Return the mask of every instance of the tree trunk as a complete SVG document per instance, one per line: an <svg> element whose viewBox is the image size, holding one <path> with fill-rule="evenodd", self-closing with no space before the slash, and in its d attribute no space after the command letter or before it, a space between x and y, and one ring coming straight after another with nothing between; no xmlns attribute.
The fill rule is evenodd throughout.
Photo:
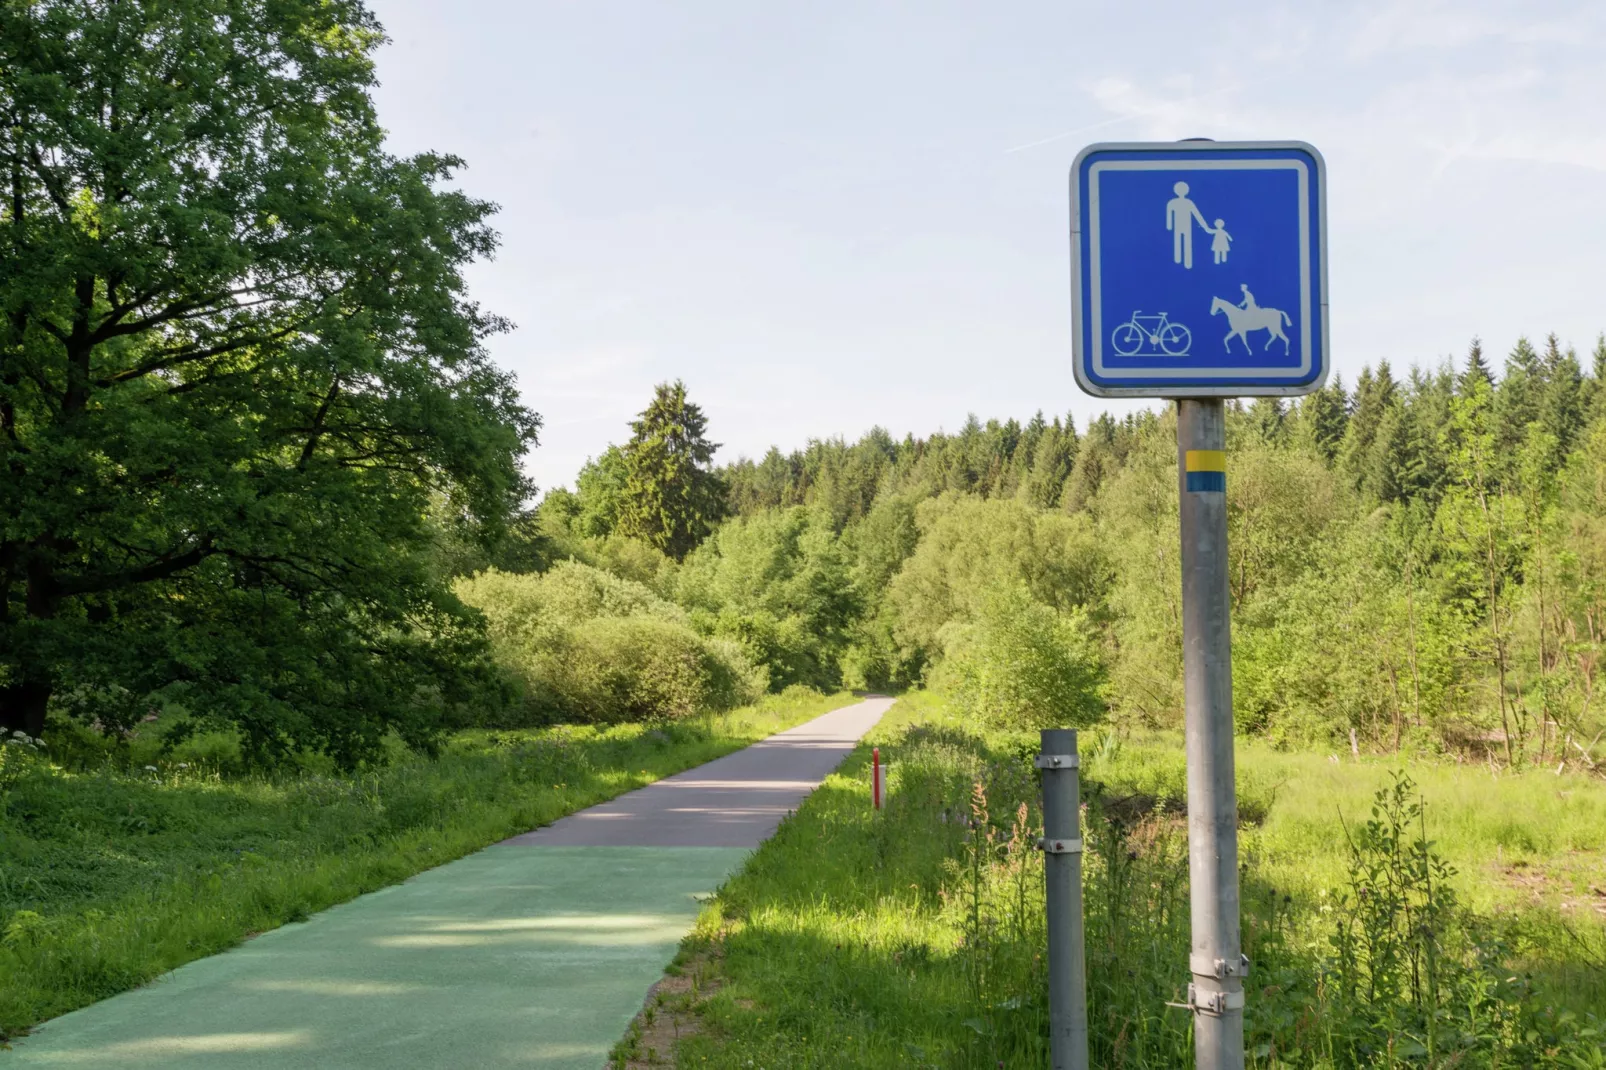
<svg viewBox="0 0 1606 1070"><path fill-rule="evenodd" d="M52 692L52 684L47 678L28 676L0 689L0 729L7 734L17 731L21 731L37 739L43 734L46 709Z"/></svg>

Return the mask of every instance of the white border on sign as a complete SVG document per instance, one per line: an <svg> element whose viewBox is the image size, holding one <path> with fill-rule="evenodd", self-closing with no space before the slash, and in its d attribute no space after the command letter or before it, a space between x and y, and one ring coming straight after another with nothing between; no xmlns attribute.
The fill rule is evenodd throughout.
<svg viewBox="0 0 1606 1070"><path fill-rule="evenodd" d="M1101 251L1099 233L1099 177L1104 171L1296 170L1298 184L1301 363L1294 369L1261 367L1190 367L1185 374L1202 378L1301 378L1309 372L1311 359L1311 318L1312 292L1309 259L1309 169L1302 159L1270 159L1266 160L1201 160L1193 162L1170 160L1117 160L1096 162L1089 171L1089 214L1090 308L1084 311L1091 319L1094 372L1099 375L1134 379L1178 377L1177 367L1111 369L1105 366L1101 295Z"/></svg>
<svg viewBox="0 0 1606 1070"><path fill-rule="evenodd" d="M1299 141L1215 141L1196 139L1178 142L1109 142L1087 145L1074 159L1070 172L1070 211L1073 374L1080 388L1089 395L1105 397L1165 397L1300 396L1322 389L1331 371L1327 261L1326 176L1325 159L1313 145ZM1084 373L1083 358L1082 256L1081 201L1079 177L1083 160L1095 152L1116 151L1158 153L1184 153L1194 151L1250 151L1287 150L1303 152L1314 161L1320 194L1316 206L1317 237L1319 242L1315 301L1320 310L1322 366L1316 378L1305 384L1245 383L1217 386L1197 384L1108 385L1094 382ZM1170 165L1184 168L1194 166L1173 157ZM1302 359L1310 359L1308 347ZM1265 378L1251 374L1244 378Z"/></svg>

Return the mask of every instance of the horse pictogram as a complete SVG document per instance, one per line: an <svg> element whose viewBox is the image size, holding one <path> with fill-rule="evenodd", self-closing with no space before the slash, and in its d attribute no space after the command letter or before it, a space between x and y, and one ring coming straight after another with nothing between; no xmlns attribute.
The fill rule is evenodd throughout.
<svg viewBox="0 0 1606 1070"><path fill-rule="evenodd" d="M1245 300L1249 307L1241 307L1219 297L1212 299L1211 316L1222 313L1227 316L1231 329L1225 337L1223 346L1230 350L1230 341L1235 335L1244 341L1246 349L1253 353L1246 334L1252 331L1265 329L1270 332L1265 348L1269 349L1273 341L1280 339L1285 343L1285 353L1290 352L1291 342L1282 329L1285 324L1291 328L1291 320L1286 313L1279 309L1257 306L1245 287Z"/></svg>

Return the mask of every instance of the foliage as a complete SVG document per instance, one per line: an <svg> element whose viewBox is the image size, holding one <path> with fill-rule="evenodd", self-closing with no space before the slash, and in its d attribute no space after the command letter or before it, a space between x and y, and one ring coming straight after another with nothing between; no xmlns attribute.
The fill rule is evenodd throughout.
<svg viewBox="0 0 1606 1070"><path fill-rule="evenodd" d="M793 692L747 709L666 724L461 732L447 739L436 758L401 753L388 766L344 776L325 759L306 758L300 768L280 767L272 776L219 774L240 764L239 749L225 740L191 740L165 752L158 736L136 738L122 765L102 762L74 771L37 764L0 803L0 1041L39 1022L147 982L185 962L226 949L254 934L396 882L557 818L724 754L843 704L849 696Z"/></svg>
<svg viewBox="0 0 1606 1070"><path fill-rule="evenodd" d="M1430 1065L1481 1056L1495 1064L1537 1065L1570 1038L1556 1034L1571 1032L1527 1001L1524 983L1508 973L1510 954L1487 925L1461 910L1452 881L1456 870L1437 853L1427 838L1425 809L1409 776L1396 772L1393 784L1376 792L1369 820L1348 833L1353 875L1329 908L1333 913L1332 954L1321 985L1325 1014L1333 1021L1329 1042L1347 1062L1363 1065L1380 1057L1424 1057Z"/></svg>
<svg viewBox="0 0 1606 1070"><path fill-rule="evenodd" d="M494 651L522 685L525 724L567 720L598 723L689 717L701 712L725 710L754 700L766 688L766 678L734 643L701 636L689 626L686 613L643 585L570 560L540 575L515 575L492 570L456 582L458 595L485 615Z"/></svg>
<svg viewBox="0 0 1606 1070"><path fill-rule="evenodd" d="M0 804L13 786L35 769L42 761L42 744L18 729L8 735L0 736Z"/></svg>
<svg viewBox="0 0 1606 1070"><path fill-rule="evenodd" d="M861 608L846 551L819 513L796 508L729 520L687 559L676 580L676 598L690 609L700 629L740 644L753 660L768 667L775 687L798 683L832 687L841 681L837 663Z"/></svg>
<svg viewBox="0 0 1606 1070"><path fill-rule="evenodd" d="M1098 604L1106 578L1103 556L1089 518L1045 512L1013 499L989 500L948 496L923 502L917 512L920 541L889 586L887 600L898 634L913 647L934 653L942 648L941 632L951 623L975 619L992 593L1021 585L1032 600L1060 611Z"/></svg>
<svg viewBox="0 0 1606 1070"><path fill-rule="evenodd" d="M40 736L53 701L69 688L84 719L125 728L158 702L180 701L203 719L238 726L258 757L320 747L349 764L372 755L387 731L426 746L452 709L492 698L479 628L431 568L429 509L440 498L455 531L491 540L528 490L517 463L539 426L480 343L506 326L465 297L462 269L494 249L490 206L449 188L461 161L435 153L400 159L387 154L370 99L381 29L358 0L241 4L212 0L167 4L46 1L0 7L0 163L7 191L0 232L0 686L0 726Z"/></svg>
<svg viewBox="0 0 1606 1070"><path fill-rule="evenodd" d="M947 633L943 679L951 690L954 707L977 724L1016 730L1062 726L1086 727L1102 718L1105 708L1101 693L1103 671L1095 633L1082 609L1062 613L1032 600L1023 587L997 591L984 604L974 623L952 626Z"/></svg>

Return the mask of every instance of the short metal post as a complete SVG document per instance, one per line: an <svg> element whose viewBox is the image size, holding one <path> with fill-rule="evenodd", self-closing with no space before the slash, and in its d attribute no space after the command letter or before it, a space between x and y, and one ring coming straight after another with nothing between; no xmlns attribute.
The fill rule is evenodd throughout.
<svg viewBox="0 0 1606 1070"><path fill-rule="evenodd" d="M1185 714L1192 931L1188 999L1193 1016L1197 1070L1242 1070L1244 1065L1243 1020L1245 974L1249 965L1241 952L1230 647L1230 615L1225 478L1225 408L1220 399L1185 399L1178 402L1178 439Z"/></svg>
<svg viewBox="0 0 1606 1070"><path fill-rule="evenodd" d="M1081 866L1082 843L1079 816L1079 763L1076 731L1064 729L1041 730L1041 753L1035 763L1043 772L1044 836L1040 844L1045 856L1051 1056L1052 1070L1088 1070L1088 1044Z"/></svg>
<svg viewBox="0 0 1606 1070"><path fill-rule="evenodd" d="M883 777L882 766L878 747L872 749L872 785L873 809L881 810L883 802Z"/></svg>

